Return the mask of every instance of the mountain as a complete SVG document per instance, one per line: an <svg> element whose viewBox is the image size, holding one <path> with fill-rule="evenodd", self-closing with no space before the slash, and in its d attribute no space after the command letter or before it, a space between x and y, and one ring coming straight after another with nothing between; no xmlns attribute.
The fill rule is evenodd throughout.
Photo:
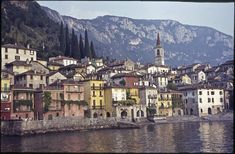
<svg viewBox="0 0 235 154"><path fill-rule="evenodd" d="M165 50L165 56L166 64L174 66L181 64L202 63L207 62L213 65L216 65L225 61L233 58L234 41L232 36L227 35L212 28L208 27L185 25L173 20L139 20L125 17L111 16L107 15L90 20L78 19L67 16L62 16L57 12L46 7L42 7L47 13L50 18L56 22L60 22L62 21L75 30L77 34L81 33L88 28L89 36L95 42L96 50L100 56L110 56L118 59L129 58L135 61L139 61L145 63L154 63L154 54L153 49L156 43L156 35L159 31L161 39L161 43Z"/></svg>
<svg viewBox="0 0 235 154"><path fill-rule="evenodd" d="M77 19L72 17L60 15L58 12L49 8L41 6L35 2L27 2L31 9L26 9L18 4L10 4L14 1L11 2L7 2L8 7L4 6L1 7L2 17L3 21L2 21L4 37L4 43L14 40L15 32L10 27L17 28L19 34L29 38L21 39L21 43L26 43L25 40L31 39L32 44L37 48L43 46L41 45L44 41L48 49L47 56L59 54L58 47L59 24L61 21L69 27L74 29L77 35L82 34L84 39L84 32L86 28L88 30L89 40L93 41L98 56L110 56L111 58L122 59L130 58L130 59L144 63L154 63L154 54L153 49L156 44L156 34L160 32L161 44L165 50L165 63L172 66L196 63L198 62L203 63L207 62L213 65L216 65L225 61L233 59L234 40L232 36L227 35L212 28L208 27L186 25L172 20L147 20L133 19L125 17L111 16L108 15L89 20L83 19ZM17 19L21 21L24 27L20 29L17 26ZM37 17L31 16L36 11ZM25 20L32 21L27 25ZM14 5L14 7L9 6Z"/></svg>

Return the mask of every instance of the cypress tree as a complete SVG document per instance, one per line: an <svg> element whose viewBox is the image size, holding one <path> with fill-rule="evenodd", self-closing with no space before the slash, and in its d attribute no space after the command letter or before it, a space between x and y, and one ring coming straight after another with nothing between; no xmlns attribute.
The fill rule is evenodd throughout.
<svg viewBox="0 0 235 154"><path fill-rule="evenodd" d="M70 46L69 33L68 26L66 23L65 36L66 44L65 42L66 46L65 44L65 54L63 55L67 56L70 56Z"/></svg>
<svg viewBox="0 0 235 154"><path fill-rule="evenodd" d="M63 53L65 53L65 37L63 24L61 21L60 30L59 40L60 42L60 51Z"/></svg>
<svg viewBox="0 0 235 154"><path fill-rule="evenodd" d="M81 59L81 53L79 49L78 38L75 34L74 41L74 48L75 52L74 50L74 55L76 59Z"/></svg>
<svg viewBox="0 0 235 154"><path fill-rule="evenodd" d="M80 35L79 42L79 47L81 58L84 58L85 57L84 52L84 47L81 33Z"/></svg>
<svg viewBox="0 0 235 154"><path fill-rule="evenodd" d="M75 57L75 52L74 54L75 50L75 38L74 29L72 29L71 42L70 41L71 45L71 51L70 55L74 58L75 58L74 55Z"/></svg>
<svg viewBox="0 0 235 154"><path fill-rule="evenodd" d="M87 57L91 57L91 55L90 50L88 37L87 30L85 30L85 49L84 56Z"/></svg>
<svg viewBox="0 0 235 154"><path fill-rule="evenodd" d="M90 46L91 58L96 58L95 50L94 49L93 42L91 40Z"/></svg>

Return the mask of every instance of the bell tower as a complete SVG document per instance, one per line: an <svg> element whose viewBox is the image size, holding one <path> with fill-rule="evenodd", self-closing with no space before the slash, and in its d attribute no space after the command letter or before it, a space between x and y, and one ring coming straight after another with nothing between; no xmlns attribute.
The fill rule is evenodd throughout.
<svg viewBox="0 0 235 154"><path fill-rule="evenodd" d="M161 46L160 41L159 32L157 36L157 41L155 49L154 47L155 57L155 64L158 65L165 65L164 62L164 50Z"/></svg>

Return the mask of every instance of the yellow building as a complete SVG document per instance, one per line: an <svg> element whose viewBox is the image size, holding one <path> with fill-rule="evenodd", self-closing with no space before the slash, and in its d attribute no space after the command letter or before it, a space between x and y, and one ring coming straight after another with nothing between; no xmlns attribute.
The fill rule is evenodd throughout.
<svg viewBox="0 0 235 154"><path fill-rule="evenodd" d="M158 95L158 100L156 105L157 107L157 115L160 116L172 116L172 97L170 92L159 92Z"/></svg>
<svg viewBox="0 0 235 154"><path fill-rule="evenodd" d="M135 100L136 104L140 104L140 102L139 89L137 88L133 87L131 88L127 88L127 99L131 99Z"/></svg>
<svg viewBox="0 0 235 154"><path fill-rule="evenodd" d="M102 80L98 80L92 79L90 80L86 80L82 81L84 86L85 94L85 100L88 104L89 109L90 113L89 112L90 117L96 118L99 117L105 117L105 113L104 106L105 108L104 90L104 81Z"/></svg>
<svg viewBox="0 0 235 154"><path fill-rule="evenodd" d="M105 87L104 91L105 99L105 105L106 117L114 116L115 118L116 114L114 111L114 108L113 108L116 104L120 103L124 103L126 100L126 88L117 86L111 86L109 87Z"/></svg>
<svg viewBox="0 0 235 154"><path fill-rule="evenodd" d="M16 74L20 74L28 71L31 70L32 66L32 65L28 60L26 61L16 61L6 64L5 66L8 71L13 72L16 76Z"/></svg>

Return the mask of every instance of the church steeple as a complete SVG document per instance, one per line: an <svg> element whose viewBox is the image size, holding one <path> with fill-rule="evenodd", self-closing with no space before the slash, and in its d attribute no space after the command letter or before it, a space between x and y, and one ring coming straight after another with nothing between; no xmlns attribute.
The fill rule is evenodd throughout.
<svg viewBox="0 0 235 154"><path fill-rule="evenodd" d="M160 37L158 32L157 37L157 46L160 46Z"/></svg>

